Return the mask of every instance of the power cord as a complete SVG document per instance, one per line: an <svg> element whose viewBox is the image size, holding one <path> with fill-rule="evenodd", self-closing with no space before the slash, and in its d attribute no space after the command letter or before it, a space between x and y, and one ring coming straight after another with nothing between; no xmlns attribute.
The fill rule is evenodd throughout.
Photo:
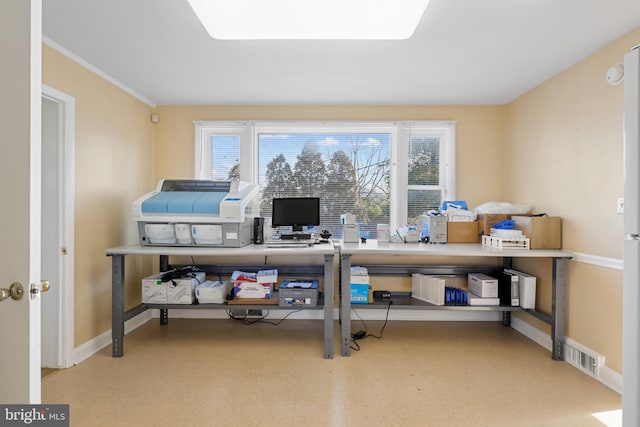
<svg viewBox="0 0 640 427"><path fill-rule="evenodd" d="M266 319L269 314L269 310L266 310L266 313L262 317L254 318L249 318L248 314L243 316L235 316L231 310L227 310L226 312L229 318L242 322L245 325L251 325L257 323L263 323L272 325L277 326L293 314L302 310L303 309L299 308L292 311L282 318L275 321L268 320Z"/></svg>
<svg viewBox="0 0 640 427"><path fill-rule="evenodd" d="M370 337L381 339L384 331L388 322L388 318L390 309L393 304L393 300L389 300L388 302L385 319L384 323L378 335L372 334L367 333L367 325L356 310L352 309L353 311L363 324L364 329L351 334L351 339L352 343L350 346L351 349L355 351L360 351L360 346L357 341Z"/></svg>

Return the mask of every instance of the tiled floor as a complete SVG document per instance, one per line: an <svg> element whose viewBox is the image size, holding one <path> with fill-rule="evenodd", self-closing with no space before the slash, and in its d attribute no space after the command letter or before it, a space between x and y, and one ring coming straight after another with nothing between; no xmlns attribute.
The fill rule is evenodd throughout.
<svg viewBox="0 0 640 427"><path fill-rule="evenodd" d="M334 359L324 360L322 322L317 320L287 320L277 326L262 324L245 325L232 320L170 319L169 325L161 327L156 318L125 337L124 358L112 358L110 346L81 364L46 378L41 386L43 403L70 403L71 426L481 426L604 426L591 414L620 409L621 396L564 362L553 361L548 351L498 322L389 322L381 339L369 338L359 341L361 351L352 351L351 357L341 357L336 333ZM377 333L382 322L366 321L370 332ZM354 322L354 328L361 329L362 323Z"/></svg>

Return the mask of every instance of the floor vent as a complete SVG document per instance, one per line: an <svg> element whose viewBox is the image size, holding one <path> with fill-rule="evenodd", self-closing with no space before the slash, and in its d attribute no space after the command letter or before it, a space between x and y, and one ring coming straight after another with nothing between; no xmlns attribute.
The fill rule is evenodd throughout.
<svg viewBox="0 0 640 427"><path fill-rule="evenodd" d="M565 344L564 359L569 363L580 370L597 379L599 378L600 368L604 365L605 357L584 346L569 338L567 338Z"/></svg>

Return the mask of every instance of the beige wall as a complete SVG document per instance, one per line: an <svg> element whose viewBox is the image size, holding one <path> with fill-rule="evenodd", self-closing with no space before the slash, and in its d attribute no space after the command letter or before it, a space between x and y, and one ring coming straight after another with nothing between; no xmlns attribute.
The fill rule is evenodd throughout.
<svg viewBox="0 0 640 427"><path fill-rule="evenodd" d="M616 213L616 199L623 196L622 147L623 85L611 86L604 79L606 70L614 64L622 62L623 56L629 49L640 42L640 28L632 32L590 56L520 97L506 106L505 157L505 198L514 202L534 203L536 211L563 217L563 245L566 250L618 260L622 259L622 215ZM567 335L606 356L607 366L621 373L622 275L620 270L612 269L571 261L568 268L567 311ZM550 295L542 295L540 299L549 307Z"/></svg>
<svg viewBox="0 0 640 427"><path fill-rule="evenodd" d="M156 181L163 178L192 178L194 174L194 121L199 120L364 120L457 120L456 134L457 154L457 198L465 199L473 206L498 198L502 193L502 143L504 123L504 106L444 106L440 107L424 106L292 106L286 107L264 106L161 106L156 111L159 116L156 163Z"/></svg>
<svg viewBox="0 0 640 427"><path fill-rule="evenodd" d="M44 44L43 49L43 83L75 97L76 106L75 151L75 250L73 254L75 263L75 343L76 347L111 328L111 260L105 254L105 249L138 241L131 214L132 201L148 190L153 181L153 126L150 121L151 108ZM151 271L147 260L130 259L127 265L127 276L134 280ZM136 305L140 303L140 288L129 286L127 290L127 306Z"/></svg>

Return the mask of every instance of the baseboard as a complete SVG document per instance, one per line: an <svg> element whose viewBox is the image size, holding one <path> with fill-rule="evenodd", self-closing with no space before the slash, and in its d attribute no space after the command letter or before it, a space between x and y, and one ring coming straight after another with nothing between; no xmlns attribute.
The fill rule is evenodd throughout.
<svg viewBox="0 0 640 427"><path fill-rule="evenodd" d="M515 316L511 316L511 327L526 337L530 339L549 351L551 352L553 348L553 342L550 336L542 331L536 328L527 322Z"/></svg>
<svg viewBox="0 0 640 427"><path fill-rule="evenodd" d="M551 352L552 351L553 343L550 336L536 328L527 322L517 317L512 316L511 321L511 327L525 336ZM600 372L598 378L593 378L610 388L617 393L622 394L622 375L614 370L605 366L600 367ZM587 347L581 344L580 345Z"/></svg>
<svg viewBox="0 0 640 427"><path fill-rule="evenodd" d="M112 331L111 329L82 344L74 349L74 364L78 364L87 359L112 343ZM152 319L152 313L147 310L132 318L125 322L125 335L148 322L148 321Z"/></svg>

